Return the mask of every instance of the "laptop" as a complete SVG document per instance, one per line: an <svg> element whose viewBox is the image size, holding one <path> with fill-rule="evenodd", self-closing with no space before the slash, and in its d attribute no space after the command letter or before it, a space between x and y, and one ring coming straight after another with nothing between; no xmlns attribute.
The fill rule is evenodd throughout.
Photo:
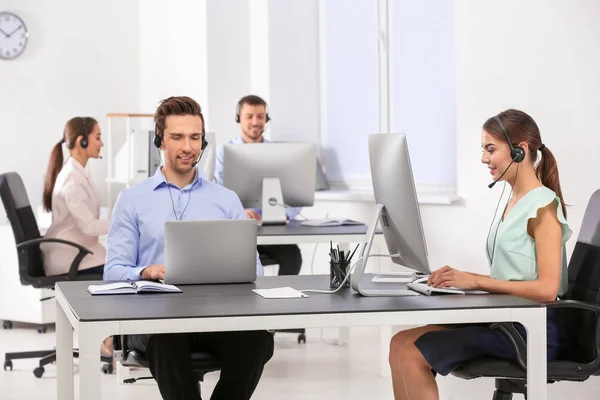
<svg viewBox="0 0 600 400"><path fill-rule="evenodd" d="M208 220L186 221L169 221L165 222L164 239L164 283L177 285L190 284L253 283L256 279L257 239L257 226L255 220Z"/></svg>

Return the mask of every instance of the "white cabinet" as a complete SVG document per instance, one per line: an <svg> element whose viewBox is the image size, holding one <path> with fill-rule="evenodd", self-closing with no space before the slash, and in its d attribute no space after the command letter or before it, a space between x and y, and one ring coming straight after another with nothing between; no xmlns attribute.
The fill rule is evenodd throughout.
<svg viewBox="0 0 600 400"><path fill-rule="evenodd" d="M132 186L148 177L150 141L152 137L153 129L148 129L148 125L153 127L153 114L119 113L108 113L107 118L106 152L107 158L107 175L106 179L107 195L106 204L109 210L112 210L117 193L122 189Z"/></svg>
<svg viewBox="0 0 600 400"><path fill-rule="evenodd" d="M22 285L19 276L17 252L13 232L9 223L3 221L0 226L0 320L16 321L37 324L47 324L54 323L55 319L55 299L40 301L43 298L55 295L54 291L47 289L36 289L28 285Z"/></svg>

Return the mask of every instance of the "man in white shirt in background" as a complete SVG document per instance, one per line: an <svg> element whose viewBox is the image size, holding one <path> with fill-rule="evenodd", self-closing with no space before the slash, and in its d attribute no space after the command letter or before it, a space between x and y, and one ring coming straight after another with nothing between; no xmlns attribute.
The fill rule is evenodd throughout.
<svg viewBox="0 0 600 400"><path fill-rule="evenodd" d="M236 115L235 119L240 125L241 131L241 135L230 140L227 144L264 143L270 142L263 135L266 123L270 120L267 110L267 104L261 97L254 95L248 95L239 100L236 109ZM259 245L257 248L263 265L278 264L279 268L278 275L298 275L302 265L302 259L300 250L297 245ZM215 170L215 179L219 184L223 185L223 168L224 148L222 145L217 152ZM245 209L246 218L261 220L262 209ZM286 207L286 212L288 219L294 219L300 212L300 208L296 208Z"/></svg>

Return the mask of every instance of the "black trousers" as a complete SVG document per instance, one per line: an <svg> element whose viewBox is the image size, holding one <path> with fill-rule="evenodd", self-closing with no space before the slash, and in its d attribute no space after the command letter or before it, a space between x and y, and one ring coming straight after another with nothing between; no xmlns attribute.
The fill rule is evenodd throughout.
<svg viewBox="0 0 600 400"><path fill-rule="evenodd" d="M268 265L279 264L279 270L278 275L298 275L302 265L302 259L300 250L297 245L258 245L257 248L262 265Z"/></svg>
<svg viewBox="0 0 600 400"><path fill-rule="evenodd" d="M101 265L89 268L90 269L80 270L78 271L78 275L83 275L92 274L96 275L98 274L102 275L104 271L104 265L105 264Z"/></svg>
<svg viewBox="0 0 600 400"><path fill-rule="evenodd" d="M217 332L170 334L130 335L127 339L131 347L145 354L152 375L157 382L163 400L200 400L197 377L192 371L191 352L208 352L223 363L220 378L211 396L211 400L245 400L250 399L260 379L264 366L272 356L274 347L272 335L266 331L243 331L239 332Z"/></svg>

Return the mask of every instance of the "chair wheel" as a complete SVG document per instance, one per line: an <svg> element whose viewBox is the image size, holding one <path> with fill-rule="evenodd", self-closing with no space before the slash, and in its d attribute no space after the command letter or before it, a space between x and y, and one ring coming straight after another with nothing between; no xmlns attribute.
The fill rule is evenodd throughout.
<svg viewBox="0 0 600 400"><path fill-rule="evenodd" d="M12 329L13 326L12 321L5 320L4 322L3 320L3 329L8 330L8 329Z"/></svg>
<svg viewBox="0 0 600 400"><path fill-rule="evenodd" d="M306 338L305 334L300 334L297 339L299 344L304 343L306 343Z"/></svg>
<svg viewBox="0 0 600 400"><path fill-rule="evenodd" d="M37 327L37 332L41 334L47 332L47 327L44 325L42 325Z"/></svg>
<svg viewBox="0 0 600 400"><path fill-rule="evenodd" d="M114 372L113 365L112 363L107 363L103 365L102 364L101 371L105 374L111 374Z"/></svg>
<svg viewBox="0 0 600 400"><path fill-rule="evenodd" d="M44 367L38 367L33 370L34 375L38 378L41 378L43 375L45 371Z"/></svg>
<svg viewBox="0 0 600 400"><path fill-rule="evenodd" d="M4 365L4 369L5 371L9 369L9 367L12 372L13 368L13 365L11 360L5 360Z"/></svg>

